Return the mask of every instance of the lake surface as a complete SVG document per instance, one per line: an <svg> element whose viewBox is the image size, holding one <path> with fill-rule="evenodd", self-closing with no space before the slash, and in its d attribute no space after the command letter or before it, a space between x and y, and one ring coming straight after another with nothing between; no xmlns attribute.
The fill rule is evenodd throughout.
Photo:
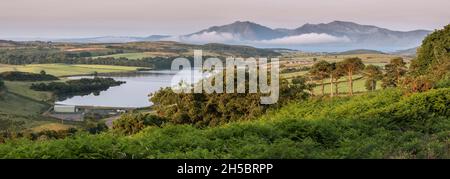
<svg viewBox="0 0 450 179"><path fill-rule="evenodd" d="M57 101L56 104L86 106L120 107L145 107L153 105L149 100L148 95L159 90L160 88L174 86L182 80L188 83L199 81L202 77L199 70L183 70L176 73L169 70L164 71L153 71L139 72L131 74L121 74L102 76L99 77L109 77L119 81L125 81L126 83L119 86L111 87L107 90L102 92L98 95L93 94L82 96L75 96L62 101ZM69 77L69 79L92 78L92 76L78 76L76 77ZM194 76L190 75L194 73Z"/></svg>

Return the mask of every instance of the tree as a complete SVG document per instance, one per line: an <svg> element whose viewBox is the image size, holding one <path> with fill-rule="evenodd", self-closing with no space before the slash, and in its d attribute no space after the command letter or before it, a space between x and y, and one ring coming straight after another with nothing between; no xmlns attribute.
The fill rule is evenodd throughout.
<svg viewBox="0 0 450 179"><path fill-rule="evenodd" d="M5 87L3 80L0 78L0 91L2 91Z"/></svg>
<svg viewBox="0 0 450 179"><path fill-rule="evenodd" d="M352 96L353 94L353 75L358 73L362 70L363 70L365 66L360 58L356 57L352 58L347 58L342 61L338 63L339 68L341 69L347 74L349 86L349 95Z"/></svg>
<svg viewBox="0 0 450 179"><path fill-rule="evenodd" d="M94 78L98 78L98 73L99 72L95 71L93 73Z"/></svg>
<svg viewBox="0 0 450 179"><path fill-rule="evenodd" d="M422 45L418 48L417 53L417 58L411 61L410 72L415 76L426 75L430 75L437 79L441 78L443 76L448 72L450 64L450 23L441 30L437 30L426 37L423 41Z"/></svg>
<svg viewBox="0 0 450 179"><path fill-rule="evenodd" d="M376 85L377 81L381 79L383 74L382 73L381 68L378 66L373 65L370 65L366 66L363 73L366 78L367 78L365 86L367 90L372 91L373 91L376 89Z"/></svg>
<svg viewBox="0 0 450 179"><path fill-rule="evenodd" d="M310 74L321 81L321 94L324 95L324 88L325 84L324 83L324 79L329 77L332 69L332 66L327 62L323 60L321 60L313 65L310 71Z"/></svg>
<svg viewBox="0 0 450 179"><path fill-rule="evenodd" d="M41 70L40 73L40 75L45 76L46 75L46 71L45 70Z"/></svg>
<svg viewBox="0 0 450 179"><path fill-rule="evenodd" d="M331 88L330 87L331 93L331 97L335 96L334 95L334 93L337 95L339 94L338 87L338 82L340 78L344 76L345 73L344 73L343 69L340 68L338 64L333 62L333 63L330 64L331 68L330 76ZM334 92L333 91L333 84L334 86Z"/></svg>
<svg viewBox="0 0 450 179"><path fill-rule="evenodd" d="M395 87L399 86L401 77L405 75L407 71L406 64L401 57L399 57L391 59L390 63L385 65L385 70L386 72L383 78L383 85L382 83L383 88L391 87Z"/></svg>

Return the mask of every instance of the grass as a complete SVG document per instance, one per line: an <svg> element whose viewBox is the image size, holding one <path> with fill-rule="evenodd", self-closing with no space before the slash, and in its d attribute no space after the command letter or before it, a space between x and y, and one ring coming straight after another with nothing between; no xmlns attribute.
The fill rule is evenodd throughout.
<svg viewBox="0 0 450 179"><path fill-rule="evenodd" d="M66 130L70 128L72 128L75 126L69 125L58 123L46 123L48 124L44 124L31 128L31 131L35 132L39 132L47 130L56 131Z"/></svg>
<svg viewBox="0 0 450 179"><path fill-rule="evenodd" d="M95 72L102 73L126 72L135 71L138 67L115 66L109 65L86 65L64 64L41 64L19 65L6 65L0 64L0 72L11 71L20 71L25 72L38 73L43 70L44 70L49 74L56 76L67 76L76 75L91 74Z"/></svg>
<svg viewBox="0 0 450 179"><path fill-rule="evenodd" d="M33 82L23 82L9 81L5 81L6 86L9 92L23 96L30 98L37 101L43 101L43 102L52 100L52 93L48 92L44 92L32 90L31 91L30 87Z"/></svg>
<svg viewBox="0 0 450 179"><path fill-rule="evenodd" d="M398 55L382 54L365 54L343 55L318 55L314 54L296 53L288 53L280 57L281 62L280 63L287 67L293 67L310 66L319 61L324 60L328 62L338 62L343 60L347 58L356 57L361 58L363 62L367 65L372 64L378 66L384 67L388 63L389 63L392 58L399 57ZM403 57L407 63L412 59L409 57Z"/></svg>
<svg viewBox="0 0 450 179"><path fill-rule="evenodd" d="M353 92L357 93L360 92L367 92L367 90L365 87L365 83L366 79L362 78L361 79L355 80L353 82ZM348 93L350 88L349 87L348 80L343 80L341 79L338 85L338 91L340 94L343 93ZM330 84L327 82L330 80L326 80L325 83L325 94L330 94ZM317 94L321 94L321 85L314 87L314 93ZM381 89L381 83L379 80L377 83L376 89ZM333 83L333 93L335 87Z"/></svg>
<svg viewBox="0 0 450 179"><path fill-rule="evenodd" d="M125 53L108 55L93 57L94 58L126 58L132 60L138 60L143 58L152 57L160 57L173 56L177 56L177 54L176 53L164 52L138 52L134 53Z"/></svg>
<svg viewBox="0 0 450 179"><path fill-rule="evenodd" d="M4 98L0 100L0 113L7 114L25 116L34 115L38 115L46 109L49 106L44 103L40 103L36 101L7 92L1 96Z"/></svg>

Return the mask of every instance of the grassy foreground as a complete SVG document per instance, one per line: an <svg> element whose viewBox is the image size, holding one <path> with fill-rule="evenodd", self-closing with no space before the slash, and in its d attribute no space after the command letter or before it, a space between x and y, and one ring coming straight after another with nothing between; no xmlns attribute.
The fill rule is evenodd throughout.
<svg viewBox="0 0 450 179"><path fill-rule="evenodd" d="M168 125L161 128L149 127L137 134L130 136L124 136L109 132L96 135L80 134L61 140L47 140L34 142L27 140L10 141L0 145L0 158L450 158L450 111L448 107L450 103L450 88L443 88L423 93L404 96L399 90L384 90L353 97L344 97L333 99L312 100L290 104L276 111L272 111L264 117L253 121L231 123L224 126L200 129L185 125Z"/></svg>

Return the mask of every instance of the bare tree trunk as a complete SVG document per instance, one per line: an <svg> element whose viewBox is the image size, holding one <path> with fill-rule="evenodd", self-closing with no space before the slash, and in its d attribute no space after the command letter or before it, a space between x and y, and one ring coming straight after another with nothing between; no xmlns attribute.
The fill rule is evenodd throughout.
<svg viewBox="0 0 450 179"><path fill-rule="evenodd" d="M376 90L375 89L375 80L370 81L372 82L372 91Z"/></svg>
<svg viewBox="0 0 450 179"><path fill-rule="evenodd" d="M325 87L324 83L324 79L322 77L321 82L322 87L321 90L322 96L324 96L324 85Z"/></svg>
<svg viewBox="0 0 450 179"><path fill-rule="evenodd" d="M338 84L338 79L336 79L335 84L335 93L338 97L339 94L338 87L339 82Z"/></svg>
<svg viewBox="0 0 450 179"><path fill-rule="evenodd" d="M330 75L330 95L332 99L334 95L333 86L333 75Z"/></svg>
<svg viewBox="0 0 450 179"><path fill-rule="evenodd" d="M349 87L349 92L350 96L353 96L353 86L352 75L352 71L350 71L348 75Z"/></svg>
<svg viewBox="0 0 450 179"><path fill-rule="evenodd" d="M312 96L316 96L314 94L314 87L312 87L310 91ZM314 85L312 78L310 77L309 76L311 86L313 83Z"/></svg>

